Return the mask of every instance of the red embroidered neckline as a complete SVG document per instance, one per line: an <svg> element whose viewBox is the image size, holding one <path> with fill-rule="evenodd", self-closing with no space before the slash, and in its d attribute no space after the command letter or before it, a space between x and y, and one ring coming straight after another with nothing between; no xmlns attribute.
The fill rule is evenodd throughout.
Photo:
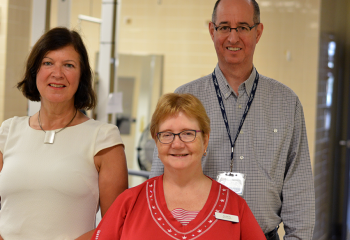
<svg viewBox="0 0 350 240"><path fill-rule="evenodd" d="M151 214L154 221L166 234L174 239L183 240L190 240L195 239L202 235L210 229L218 221L215 217L215 212L223 212L225 209L228 201L229 195L228 189L221 185L219 185L219 190L214 204L209 204L212 208L207 216L204 217L202 221L187 232L183 232L179 230L174 226L170 222L162 211L159 205L159 197L157 197L157 193L156 189L157 181L155 180L152 182L148 182L146 188L146 195L149 209ZM197 216L201 213L202 209Z"/></svg>

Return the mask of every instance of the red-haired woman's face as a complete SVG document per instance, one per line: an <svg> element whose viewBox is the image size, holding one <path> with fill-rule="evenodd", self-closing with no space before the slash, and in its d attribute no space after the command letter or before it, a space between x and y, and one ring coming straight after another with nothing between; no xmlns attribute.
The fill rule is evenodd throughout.
<svg viewBox="0 0 350 240"><path fill-rule="evenodd" d="M209 136L204 136L202 132L197 132L195 139L191 142L183 142L177 134L174 139L171 143L167 144L161 143L157 138L156 143L158 150L159 157L164 165L165 170L173 171L186 169L191 168L201 168L201 159L204 153L208 146ZM198 122L196 119L187 117L184 113L180 112L177 116L172 116L167 118L159 124L159 132L168 132L176 134L186 130L200 130Z"/></svg>

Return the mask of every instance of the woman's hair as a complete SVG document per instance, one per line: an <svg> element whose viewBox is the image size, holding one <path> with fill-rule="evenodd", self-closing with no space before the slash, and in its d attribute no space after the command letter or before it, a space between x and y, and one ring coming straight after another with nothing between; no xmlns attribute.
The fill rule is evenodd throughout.
<svg viewBox="0 0 350 240"><path fill-rule="evenodd" d="M184 94L170 93L162 96L159 100L156 107L155 111L152 116L150 127L150 131L153 139L157 140L156 139L157 134L159 130L159 126L162 121L169 117L176 116L181 112L185 114L187 117L192 118L198 121L199 127L205 136L210 133L210 120L206 113L205 109L199 99L194 96L190 94Z"/></svg>
<svg viewBox="0 0 350 240"><path fill-rule="evenodd" d="M41 37L36 43L32 49L26 63L26 68L23 80L18 83L17 87L23 94L26 98L32 101L40 101L40 94L37 88L36 81L36 77L41 65L43 59L48 52L60 49L72 45L79 55L80 57L80 67L81 71L80 76L79 85L74 97L74 106L78 109L93 109L96 105L96 96L92 86L92 71L89 62L87 51L79 34L73 30L71 31L64 27L57 27L50 30L43 35Z"/></svg>

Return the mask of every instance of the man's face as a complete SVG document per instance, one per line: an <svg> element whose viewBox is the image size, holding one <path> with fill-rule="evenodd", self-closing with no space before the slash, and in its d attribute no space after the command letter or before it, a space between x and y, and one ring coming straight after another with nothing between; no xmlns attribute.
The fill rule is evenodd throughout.
<svg viewBox="0 0 350 240"><path fill-rule="evenodd" d="M255 24L253 20L254 12L253 6L249 0L221 0L217 8L217 15L215 23L209 23L209 29L217 54L220 67L224 68L233 66L252 67L254 50L261 36L263 29L263 25L259 24L247 32L237 32L233 29L227 33L222 33L215 30L215 26L227 26L233 28L244 26L247 27L251 27Z"/></svg>

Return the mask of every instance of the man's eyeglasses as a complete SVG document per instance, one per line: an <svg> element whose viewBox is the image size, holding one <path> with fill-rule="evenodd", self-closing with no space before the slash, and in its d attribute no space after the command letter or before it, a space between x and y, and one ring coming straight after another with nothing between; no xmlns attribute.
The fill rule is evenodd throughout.
<svg viewBox="0 0 350 240"><path fill-rule="evenodd" d="M213 23L215 27L214 27L216 31L220 34L226 34L230 33L232 29L234 29L237 33L241 35L248 34L252 29L260 24L261 23L257 23L250 27L251 26L245 25L239 26L235 28L232 28L230 26L226 25L217 26L215 25L217 24Z"/></svg>
<svg viewBox="0 0 350 240"><path fill-rule="evenodd" d="M164 144L169 144L173 142L175 138L176 135L178 135L181 141L186 142L186 143L194 141L196 137L196 133L199 132L203 132L199 130L186 130L176 134L171 132L161 132L157 133L157 136L160 142Z"/></svg>

